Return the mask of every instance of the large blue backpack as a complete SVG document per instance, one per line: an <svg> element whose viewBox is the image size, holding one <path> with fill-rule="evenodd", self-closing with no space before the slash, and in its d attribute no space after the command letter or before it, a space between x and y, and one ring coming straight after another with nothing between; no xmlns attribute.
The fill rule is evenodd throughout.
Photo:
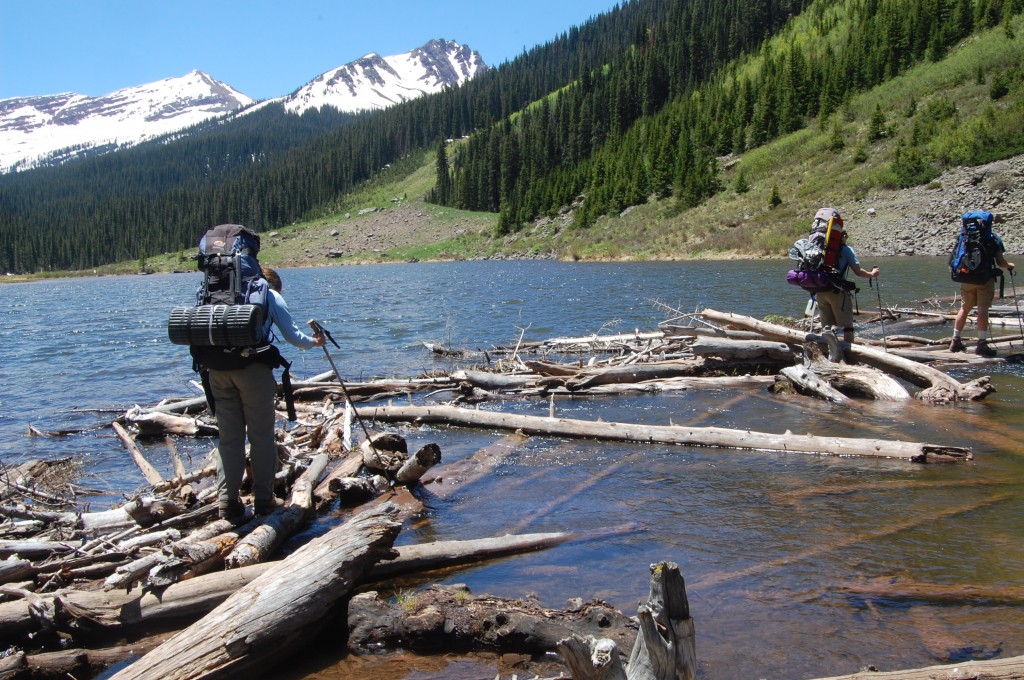
<svg viewBox="0 0 1024 680"><path fill-rule="evenodd" d="M995 266L996 244L992 231L993 215L989 211L976 210L963 213L961 224L961 229L950 255L949 263L952 281L963 283L983 284L997 276L997 270Z"/></svg>

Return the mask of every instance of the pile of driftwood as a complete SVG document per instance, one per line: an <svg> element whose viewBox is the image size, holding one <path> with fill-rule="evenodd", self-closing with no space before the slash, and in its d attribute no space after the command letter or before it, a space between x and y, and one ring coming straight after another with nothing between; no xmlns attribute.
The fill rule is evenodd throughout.
<svg viewBox="0 0 1024 680"><path fill-rule="evenodd" d="M278 493L287 503L275 513L236 525L217 519L210 461L188 470L170 445L176 476L167 480L147 461L138 440L171 435L205 437L217 434L201 397L130 410L111 425L148 482L148 488L110 511L86 512L76 506L71 462L35 463L6 469L0 488L0 598L0 638L11 651L0 663L0 677L83 676L126 659L145 656L117 673L117 678L222 676L262 666L348 605L349 649L355 653L399 644L420 651L480 649L540 656L558 650L575 678L619 677L636 678L695 677L693 627L679 570L671 563L652 566L651 598L633 619L601 602L581 602L563 611L545 610L532 603L473 596L456 588L430 588L417 595L416 607L394 605L367 588L401 574L462 564L636 529L618 526L587 533L524 534L396 548L392 545L405 519L423 510L415 491L425 485L441 497L484 476L502 459L492 446L455 463L442 464L440 447L427 442L411 453L403 435L369 430L367 423L434 422L507 431L509 446L535 434L741 449L890 457L922 462L967 460L971 450L938 444L772 433L719 428L582 421L556 417L558 397L723 387L766 389L785 381L796 391L840 402L852 398L911 398L905 383L922 389L913 397L931 403L982 398L992 390L987 377L961 384L918 354L953 362L960 358L896 345L911 342L890 337L882 349L865 342L837 350L836 340L745 317L704 310L699 327L675 326L644 333L561 339L488 350L481 365L430 377L340 384L332 372L295 385L299 426L279 433ZM465 408L466 404L511 398L547 400L547 418ZM333 529L281 557L281 547L317 515L329 512L342 514ZM443 350L479 361L482 353Z"/></svg>

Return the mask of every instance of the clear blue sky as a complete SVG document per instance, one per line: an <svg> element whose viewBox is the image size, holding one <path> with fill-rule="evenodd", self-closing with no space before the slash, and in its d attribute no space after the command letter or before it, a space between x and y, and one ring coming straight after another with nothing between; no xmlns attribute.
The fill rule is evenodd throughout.
<svg viewBox="0 0 1024 680"><path fill-rule="evenodd" d="M284 95L325 72L374 51L384 56L406 52L438 37L457 41L479 52L488 65L496 66L619 4L614 0L269 0L0 0L0 99L69 92L98 97L122 88L180 76L196 68L258 100Z"/></svg>

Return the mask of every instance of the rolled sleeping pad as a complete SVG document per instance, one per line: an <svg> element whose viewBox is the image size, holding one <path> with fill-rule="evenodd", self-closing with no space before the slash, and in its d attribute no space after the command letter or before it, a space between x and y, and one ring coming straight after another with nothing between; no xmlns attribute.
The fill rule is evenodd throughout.
<svg viewBox="0 0 1024 680"><path fill-rule="evenodd" d="M172 343L180 345L238 347L259 345L262 339L263 315L261 306L247 305L203 305L190 307L179 306L172 309L168 322L168 336Z"/></svg>

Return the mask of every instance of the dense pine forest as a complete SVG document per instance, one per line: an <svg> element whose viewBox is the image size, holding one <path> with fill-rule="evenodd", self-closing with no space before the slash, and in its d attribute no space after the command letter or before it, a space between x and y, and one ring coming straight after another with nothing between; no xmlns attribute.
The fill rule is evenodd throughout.
<svg viewBox="0 0 1024 680"><path fill-rule="evenodd" d="M508 233L585 195L575 221L584 230L599 216L645 202L652 195L673 201L681 211L722 190L718 157L744 152L809 125L841 129L844 103L854 94L884 82L923 60L936 61L974 32L1001 26L1010 34L1010 19L1021 12L1024 0L729 0L633 0L459 87L370 114L345 115L327 110L292 117L276 105L197 127L186 134L59 166L0 176L0 269L15 273L88 268L194 246L198 234L213 223L241 222L264 231L335 211L346 193L424 148L438 149L437 181L429 199L443 205L500 213L499 230ZM934 101L902 113L913 118L914 134L895 151L890 170L895 185L910 186L931 180L944 164L969 165L1024 151L1024 133L1020 131L1022 66L1016 62L976 77L989 81L992 102L1012 100L967 129L944 124L957 115L955 102ZM883 135L886 112L880 111L878 125L868 133Z"/></svg>

